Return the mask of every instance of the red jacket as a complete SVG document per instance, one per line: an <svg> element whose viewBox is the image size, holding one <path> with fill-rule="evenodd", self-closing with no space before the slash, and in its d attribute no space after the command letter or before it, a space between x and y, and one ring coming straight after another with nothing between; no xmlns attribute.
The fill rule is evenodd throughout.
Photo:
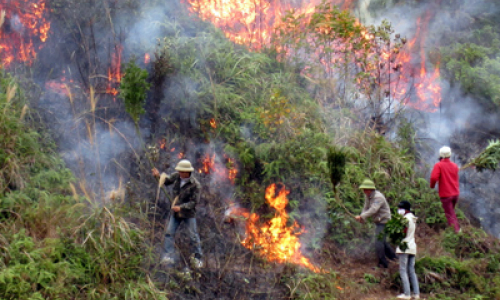
<svg viewBox="0 0 500 300"><path fill-rule="evenodd" d="M451 162L449 158L443 158L440 162L436 163L432 171L430 181L430 187L434 188L437 182L439 182L439 196L442 198L457 196L459 195L459 174L458 176L459 168L455 163Z"/></svg>

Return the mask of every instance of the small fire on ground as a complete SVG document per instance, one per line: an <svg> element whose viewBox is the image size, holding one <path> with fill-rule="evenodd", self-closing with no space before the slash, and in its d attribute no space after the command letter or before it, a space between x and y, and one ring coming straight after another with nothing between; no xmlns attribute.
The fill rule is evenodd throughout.
<svg viewBox="0 0 500 300"><path fill-rule="evenodd" d="M284 187L278 191L276 196L276 183L268 186L265 193L265 197L270 206L276 210L276 216L267 222L260 222L260 216L254 213L249 213L246 209L235 206L231 206L226 212L226 221L230 221L234 218L242 218L246 219L246 238L242 241L242 245L247 248L258 253L270 261L282 263L288 262L303 266L317 273L321 270L312 264L308 258L304 257L300 250L301 244L298 237L303 231L295 221L291 226L287 227L287 222L289 217L285 209L288 202L287 195L290 193Z"/></svg>
<svg viewBox="0 0 500 300"><path fill-rule="evenodd" d="M203 167L198 169L198 173L203 174L214 174L220 177L229 180L234 185L238 171L235 163L233 159L228 156L224 154L224 158L227 162L225 166L223 164L216 162L216 156L214 152L212 155L206 154L202 161Z"/></svg>

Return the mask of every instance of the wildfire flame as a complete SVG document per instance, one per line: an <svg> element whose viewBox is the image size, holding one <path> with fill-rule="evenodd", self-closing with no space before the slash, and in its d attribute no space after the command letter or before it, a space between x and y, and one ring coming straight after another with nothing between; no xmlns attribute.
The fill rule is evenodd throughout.
<svg viewBox="0 0 500 300"><path fill-rule="evenodd" d="M115 47L116 52L112 54L111 61L111 65L108 69L108 83L106 93L116 96L119 92L116 88L121 81L122 76L121 69L121 55L123 48L120 44Z"/></svg>
<svg viewBox="0 0 500 300"><path fill-rule="evenodd" d="M36 57L36 49L40 49L42 45L47 39L50 27L50 22L46 20L47 9L46 8L45 0L16 0L14 1L7 1L7 3L0 3L0 61L4 66L8 66L15 61L22 62L31 65Z"/></svg>
<svg viewBox="0 0 500 300"><path fill-rule="evenodd" d="M285 12L293 9L295 15L303 14L310 17L314 12L314 7L319 4L321 0L315 0L308 2L301 7L292 7L289 1L220 0L182 0L188 3L190 12L197 14L201 19L209 21L222 30L228 39L236 43L245 45L254 50L259 50L270 44L272 34L279 31L277 29L282 23L281 19ZM380 54L382 59L387 60L392 56L397 58L394 63L388 63L391 81L390 88L390 96L402 102L406 105L420 110L434 112L442 99L439 81L439 66L434 70L426 69L425 45L428 23L434 16L432 10L428 10L423 18L418 18L416 34L413 39L407 43L409 51L403 51L392 54L386 51ZM352 8L353 0L331 0L332 4L341 5L342 10ZM288 56L293 54L288 53L281 45L276 45L276 51ZM333 64L323 61L323 65L328 72L333 72L332 68ZM370 41L374 39L373 35L364 30L363 35L366 40ZM380 70L373 66L364 71L374 74ZM313 54L320 58L325 49L318 49L317 53ZM414 91L416 100L409 97L408 91ZM415 64L415 59L412 54L419 56L419 62ZM327 28L317 28L327 34ZM308 70L304 69L301 73L308 75ZM336 62L342 62L341 55Z"/></svg>
<svg viewBox="0 0 500 300"><path fill-rule="evenodd" d="M202 161L202 168L198 169L199 174L216 174L218 177L228 179L233 185L235 182L235 180L238 173L238 169L236 167L234 160L226 155L223 156L227 161L226 167L222 164L216 162L216 156L214 152L212 155L206 154Z"/></svg>
<svg viewBox="0 0 500 300"><path fill-rule="evenodd" d="M217 126L216 122L214 118L213 118L210 120L210 124L212 128L216 129L217 127Z"/></svg>
<svg viewBox="0 0 500 300"><path fill-rule="evenodd" d="M320 269L312 264L309 259L303 256L300 249L301 245L298 236L303 232L295 221L290 228L286 226L289 217L285 209L288 202L287 195L290 193L283 187L276 196L276 185L272 184L266 188L265 197L270 206L276 210L276 214L274 218L267 222L263 223L259 222L259 216L253 212L251 215L248 211L240 209L233 209L230 213L248 218L246 222L246 238L242 241L242 245L247 248L255 251L269 260L281 263L290 262L306 267L315 272L320 272Z"/></svg>
<svg viewBox="0 0 500 300"><path fill-rule="evenodd" d="M69 89L66 83L58 82L54 80L50 80L45 83L45 87L46 89L51 91L54 93L68 96L69 94Z"/></svg>
<svg viewBox="0 0 500 300"><path fill-rule="evenodd" d="M319 0L313 0L304 7L300 8L295 8L291 6L289 1L265 1L243 0L182 0L188 3L190 12L198 14L201 19L210 21L217 27L223 30L227 38L236 43L246 45L254 50L258 50L269 44L271 38L275 28L281 23L281 19L288 10L295 9L297 15L303 13L309 15L313 13L315 5L322 2ZM352 0L331 0L335 4L342 4L342 9L350 8Z"/></svg>
<svg viewBox="0 0 500 300"><path fill-rule="evenodd" d="M166 147L166 139L164 138L162 138L159 143L160 145L160 149L164 150Z"/></svg>
<svg viewBox="0 0 500 300"><path fill-rule="evenodd" d="M425 45L429 22L432 17L431 11L429 11L425 14L423 25L420 18L417 19L417 30L412 45L413 46L416 40L420 42L420 49L419 53L420 57L420 69L419 76L415 84L416 92L419 100L416 106L412 104L409 104L415 108L433 112L437 110L441 101L441 87L438 82L440 75L439 62L433 72L427 72L426 67Z"/></svg>

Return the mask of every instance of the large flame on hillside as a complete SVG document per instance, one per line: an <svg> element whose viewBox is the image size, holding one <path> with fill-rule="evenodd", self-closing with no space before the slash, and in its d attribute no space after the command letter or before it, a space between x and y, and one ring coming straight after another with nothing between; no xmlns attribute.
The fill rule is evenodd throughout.
<svg viewBox="0 0 500 300"><path fill-rule="evenodd" d="M281 19L288 10L295 9L297 14L305 13L310 14L314 11L314 7L322 2L320 0L304 1L301 6L292 6L289 1L251 0L182 0L190 5L189 11L197 14L204 20L210 21L224 32L227 38L236 43L246 45L255 50L258 50L269 44L270 40L275 28L281 23ZM340 5L345 9L350 7L352 0L332 0L333 3Z"/></svg>
<svg viewBox="0 0 500 300"><path fill-rule="evenodd" d="M295 1L293 7L289 1L253 0L183 0L190 5L189 9L192 13L196 13L201 19L209 21L222 30L228 39L236 43L245 45L254 50L259 50L270 45L271 38L274 33L280 33L277 29L282 23L281 19L287 11L293 10L295 15L305 14L310 17L314 12L314 7L322 2L320 0L304 1ZM381 53L381 57L390 61L392 57L397 58L386 64L390 74L390 97L408 106L419 110L433 112L437 110L442 99L440 81L439 65L433 69L427 67L425 48L426 36L428 32L428 24L434 17L434 11L431 9L426 12L424 16L418 19L415 34L404 51L396 53ZM330 3L337 5L344 9L352 8L355 1L351 0L331 0ZM335 73L331 62L322 61L322 64L328 73ZM376 74L381 71L378 67L373 67L362 71ZM310 55L321 57L325 49L317 49L316 53ZM283 46L278 45L276 51L281 52ZM365 38L369 40L374 38L366 33ZM340 55L336 61L342 61L342 55ZM307 75L307 68L302 72ZM346 45L340 45L339 50Z"/></svg>
<svg viewBox="0 0 500 300"><path fill-rule="evenodd" d="M46 16L47 12L45 0L14 0L12 1L0 1L0 61L3 66L8 66L14 62L22 62L31 65L36 57L36 53L47 39L50 26L50 22L46 20Z"/></svg>
<svg viewBox="0 0 500 300"><path fill-rule="evenodd" d="M268 186L265 193L265 197L270 206L276 210L275 217L266 222L261 222L259 216L254 213L250 213L245 210L237 207L230 212L234 215L240 215L246 218L246 237L242 242L243 246L253 251L257 252L268 260L283 263L289 262L303 266L315 272L320 272L320 269L312 264L309 259L303 256L300 249L301 245L298 237L303 231L295 221L291 226L286 226L289 217L285 209L288 203L287 195L290 193L284 187L276 193L276 183Z"/></svg>

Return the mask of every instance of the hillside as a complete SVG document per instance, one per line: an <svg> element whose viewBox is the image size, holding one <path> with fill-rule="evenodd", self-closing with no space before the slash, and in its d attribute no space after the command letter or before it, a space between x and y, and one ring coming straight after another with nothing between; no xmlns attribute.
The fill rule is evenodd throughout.
<svg viewBox="0 0 500 300"><path fill-rule="evenodd" d="M378 269L371 241L375 225L358 223L351 217L361 211L364 199L358 185L367 177L372 178L393 209L401 200L410 200L419 219L416 232L418 249L416 268L425 299L500 299L498 268L500 246L496 238L494 189L497 173L466 170L460 174L467 180L457 215L464 232L458 236L447 225L437 192L429 188L428 171L443 140L425 131L437 114L431 98L434 81L423 87L425 102L417 90L401 93L403 86L416 85L407 70L415 64L398 54L385 66L385 53L412 53L411 39L398 34L389 22L366 28L353 15L325 2L319 3L313 16L288 14L279 25L281 32L258 50L231 41L230 35L193 16L183 3L157 1L121 3L97 1L91 10L88 2L42 1L50 10L45 19L52 32L30 64L21 61L5 62L0 82L0 158L0 237L0 299L392 299L401 289L397 263L391 263L388 269ZM462 27L440 47L442 79L458 85L471 102L496 114L498 100L494 96L494 71L483 71L496 58L498 26L487 13L471 28ZM159 263L172 198L172 189L160 190L150 170L154 167L170 174L181 157L192 161L203 192L196 213L205 263L202 269L189 269L189 241L182 227L175 240L181 262L168 268ZM464 136L486 126L484 122L472 122L464 129L458 127L448 140L462 164L481 149L487 139L498 137L494 129L462 144ZM333 150L347 161L339 185L333 190L326 156ZM479 91L465 84L474 77L469 67L480 73L491 72L488 83ZM491 210L486 214L470 203L470 196L478 193ZM475 47L483 54L474 63L460 55ZM268 234L276 219L281 221L277 241ZM448 109L460 96L442 104L443 117L454 114ZM7 13L3 23L13 25L13 13ZM444 0L442 11L458 5ZM428 66L427 81L438 70ZM291 257L279 249L294 249ZM373 2L370 10L381 9Z"/></svg>

